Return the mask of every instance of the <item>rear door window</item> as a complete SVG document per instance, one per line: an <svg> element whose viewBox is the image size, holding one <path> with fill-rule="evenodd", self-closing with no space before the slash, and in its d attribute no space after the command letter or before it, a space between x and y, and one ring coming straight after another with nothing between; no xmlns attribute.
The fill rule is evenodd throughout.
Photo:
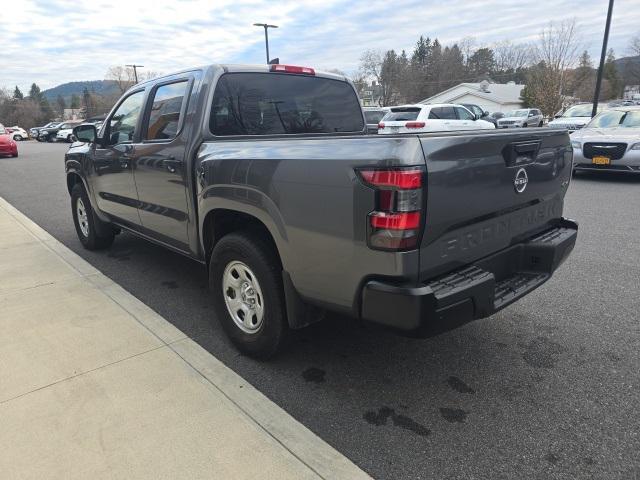
<svg viewBox="0 0 640 480"><path fill-rule="evenodd" d="M455 112L453 107L446 106L448 107L436 107L432 108L429 115L429 119L453 120L457 119Z"/></svg>
<svg viewBox="0 0 640 480"><path fill-rule="evenodd" d="M149 140L169 140L175 138L180 122L180 116L188 82L187 80L160 86L156 90L153 97L149 118L146 137Z"/></svg>
<svg viewBox="0 0 640 480"><path fill-rule="evenodd" d="M320 77L275 73L270 73L230 73L222 75L216 87L210 117L210 130L215 135L263 135L320 133L362 132L364 128L362 111L355 91L348 82Z"/></svg>

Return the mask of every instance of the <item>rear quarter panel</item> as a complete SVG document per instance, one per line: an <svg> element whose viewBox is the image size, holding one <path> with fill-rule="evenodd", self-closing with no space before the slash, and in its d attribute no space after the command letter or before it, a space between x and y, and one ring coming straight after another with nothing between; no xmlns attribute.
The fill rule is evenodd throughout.
<svg viewBox="0 0 640 480"><path fill-rule="evenodd" d="M243 212L258 218L269 230L278 248L284 268L289 274L299 294L313 303L356 314L358 309L357 298L361 283L371 275L403 278L416 281L418 270L418 251L395 253L376 251L368 248L366 239L367 215L375 208L374 191L360 182L354 169L365 167L424 165L424 158L418 137L355 136L349 137L330 136L240 140L219 140L204 143L197 154L195 169L198 174L196 190L201 231L206 214L216 209L228 209Z"/></svg>

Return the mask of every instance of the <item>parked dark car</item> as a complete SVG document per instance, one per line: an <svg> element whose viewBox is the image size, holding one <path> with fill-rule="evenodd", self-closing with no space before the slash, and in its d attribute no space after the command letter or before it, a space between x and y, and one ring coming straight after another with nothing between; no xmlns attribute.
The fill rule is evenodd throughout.
<svg viewBox="0 0 640 480"><path fill-rule="evenodd" d="M312 68L283 65L248 66L214 65L204 68L183 71L135 85L116 103L99 132L90 124L73 129L76 139L64 158L73 219L79 240L88 249L109 248L118 230L126 230L207 265L216 316L235 345L245 354L264 359L281 349L290 329L303 327L320 318L326 309L427 337L499 311L548 280L571 251L577 237L577 224L561 216L571 173L572 149L567 132L559 130L495 130L366 136L366 124L354 85L344 76L317 72Z"/></svg>
<svg viewBox="0 0 640 480"><path fill-rule="evenodd" d="M483 110L481 107L475 104L461 104L466 108L472 112L476 117L477 119L481 119L487 121L491 123L496 127L497 125L496 121L492 119L488 111Z"/></svg>
<svg viewBox="0 0 640 480"><path fill-rule="evenodd" d="M31 138L34 138L39 141L39 131L45 129L54 127L60 124L62 122L51 122L41 127L35 127L30 129L29 132Z"/></svg>
<svg viewBox="0 0 640 480"><path fill-rule="evenodd" d="M39 129L37 137L37 140L40 141L52 142L56 140L56 136L59 130L71 129L78 125L78 124L82 122L76 121L66 121L68 122L57 123L52 126Z"/></svg>
<svg viewBox="0 0 640 480"><path fill-rule="evenodd" d="M363 107L363 110L367 127L367 134L378 134L378 126L383 117L390 111L390 107Z"/></svg>

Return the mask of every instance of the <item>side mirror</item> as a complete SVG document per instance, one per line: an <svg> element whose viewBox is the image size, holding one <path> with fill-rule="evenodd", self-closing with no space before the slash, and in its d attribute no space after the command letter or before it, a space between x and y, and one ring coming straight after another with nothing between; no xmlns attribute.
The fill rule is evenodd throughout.
<svg viewBox="0 0 640 480"><path fill-rule="evenodd" d="M97 136L97 131L94 125L81 125L73 128L73 134L76 139L81 142L91 143L95 143Z"/></svg>
<svg viewBox="0 0 640 480"><path fill-rule="evenodd" d="M555 119L560 118L561 118L561 115L560 114L556 114L555 116L554 114L554 118L557 118Z"/></svg>
<svg viewBox="0 0 640 480"><path fill-rule="evenodd" d="M484 111L483 114L484 117L489 116L489 112L488 111Z"/></svg>

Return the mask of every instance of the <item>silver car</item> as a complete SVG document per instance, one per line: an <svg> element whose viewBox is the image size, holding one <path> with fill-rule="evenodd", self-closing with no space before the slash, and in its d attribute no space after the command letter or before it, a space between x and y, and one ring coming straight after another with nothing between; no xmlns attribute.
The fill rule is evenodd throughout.
<svg viewBox="0 0 640 480"><path fill-rule="evenodd" d="M497 128L511 128L534 127L542 127L544 123L543 115L539 109L531 108L529 109L520 109L509 112L502 118L499 119L497 123Z"/></svg>
<svg viewBox="0 0 640 480"><path fill-rule="evenodd" d="M640 107L618 107L598 113L584 128L571 134L571 138L574 155L574 171L608 171L640 174Z"/></svg>

